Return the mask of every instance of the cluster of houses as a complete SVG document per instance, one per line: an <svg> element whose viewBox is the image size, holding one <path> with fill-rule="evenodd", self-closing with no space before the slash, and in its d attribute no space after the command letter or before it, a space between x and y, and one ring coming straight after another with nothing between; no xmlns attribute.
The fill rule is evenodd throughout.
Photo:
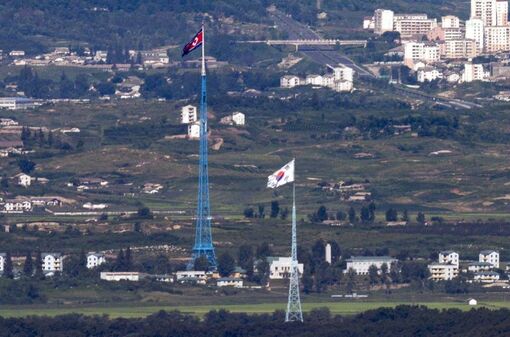
<svg viewBox="0 0 510 337"><path fill-rule="evenodd" d="M371 192L366 190L370 183L355 183L340 181L334 184L323 182L319 183L318 186L323 190L332 192L336 192L340 194L342 200L350 201L355 202L360 201L362 202L371 200Z"/></svg>
<svg viewBox="0 0 510 337"><path fill-rule="evenodd" d="M331 68L332 72L325 75L321 75L315 74L307 75L305 79L295 75L286 75L280 78L280 87L285 88L293 88L298 86L309 85L316 87L326 87L338 92L351 92L353 89L353 84L354 70L350 67L338 65L339 66Z"/></svg>
<svg viewBox="0 0 510 337"><path fill-rule="evenodd" d="M443 79L450 83L457 83L506 79L510 74L510 68L507 57L501 53L510 52L510 25L508 21L508 0L471 0L471 8L470 19L463 21L458 17L451 15L442 16L440 21L421 13L401 14L385 9L377 9L372 17L365 17L363 24L364 29L372 30L379 35L389 32L399 32L402 46L391 50L387 54L403 56L404 64L414 71L418 82L425 82ZM488 68L481 64L473 64L470 60L480 55L493 55L500 54L500 61L492 62Z"/></svg>
<svg viewBox="0 0 510 337"><path fill-rule="evenodd" d="M504 282L500 278L500 273L495 271L500 269L500 257L499 252L492 250L482 250L479 254L479 260L463 263L461 266L458 253L450 250L439 252L438 262L429 264L428 267L431 275L431 279L435 281L445 281L452 280L458 277L461 272L465 273L470 277L469 282L494 283ZM507 272L509 269L507 265Z"/></svg>
<svg viewBox="0 0 510 337"><path fill-rule="evenodd" d="M200 138L200 124L197 107L192 105L187 105L181 108L180 123L188 125L187 135L189 139L195 140ZM224 117L220 119L220 124L226 125L239 126L244 126L246 121L245 120L245 114L241 112L237 111L231 114Z"/></svg>

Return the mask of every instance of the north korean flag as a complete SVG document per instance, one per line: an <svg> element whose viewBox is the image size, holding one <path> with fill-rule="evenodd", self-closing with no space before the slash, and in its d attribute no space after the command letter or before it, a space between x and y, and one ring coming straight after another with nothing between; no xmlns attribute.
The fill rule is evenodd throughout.
<svg viewBox="0 0 510 337"><path fill-rule="evenodd" d="M202 45L203 39L203 33L202 28L194 37L191 41L184 46L182 53L182 57L183 57L188 54Z"/></svg>

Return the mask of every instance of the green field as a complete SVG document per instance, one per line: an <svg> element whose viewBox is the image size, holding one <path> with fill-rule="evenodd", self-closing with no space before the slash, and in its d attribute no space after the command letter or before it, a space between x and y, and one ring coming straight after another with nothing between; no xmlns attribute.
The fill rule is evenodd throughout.
<svg viewBox="0 0 510 337"><path fill-rule="evenodd" d="M118 307L84 307L62 308L26 307L0 307L0 316L5 317L21 317L33 315L42 315L53 316L73 313L77 313L87 315L107 315L112 318L122 317L126 318L143 317L154 313L161 310L170 311L177 310L186 313L202 315L212 310L225 309L231 312L256 314L267 313L271 313L277 310L285 310L285 303L265 303L263 304L225 305L179 306L146 306L134 305L131 307L124 306ZM400 305L423 305L433 309L451 309L468 310L472 308L465 303L459 302L358 302L350 303L346 302L326 303L303 303L303 311L307 312L316 308L328 308L333 314L346 315L351 315L366 311L383 307L394 307ZM481 302L477 307L485 307L491 309L510 308L510 302L496 302Z"/></svg>

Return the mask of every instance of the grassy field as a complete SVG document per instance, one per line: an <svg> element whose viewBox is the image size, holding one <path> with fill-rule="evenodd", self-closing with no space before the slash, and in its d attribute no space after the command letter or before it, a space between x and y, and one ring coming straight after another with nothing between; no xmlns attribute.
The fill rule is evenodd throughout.
<svg viewBox="0 0 510 337"><path fill-rule="evenodd" d="M174 310L197 315L202 315L212 310L225 309L231 312L247 313L251 314L270 313L276 310L285 310L285 303L263 303L265 304L225 305L181 306L149 306L139 305L116 307L78 307L70 308L6 307L0 307L0 316L7 317L23 317L33 315L40 315L53 316L73 313L77 313L87 315L107 315L112 318L122 317L127 318L144 317L160 310L170 311ZM383 307L394 307L398 305L423 305L433 309L451 309L468 310L472 308L465 303L459 302L352 302L337 302L333 303L329 302L320 302L316 303L303 303L303 311L307 312L316 308L328 308L333 314L346 315L351 315L366 311ZM491 309L510 308L510 302L485 302L479 303L478 307L485 307Z"/></svg>

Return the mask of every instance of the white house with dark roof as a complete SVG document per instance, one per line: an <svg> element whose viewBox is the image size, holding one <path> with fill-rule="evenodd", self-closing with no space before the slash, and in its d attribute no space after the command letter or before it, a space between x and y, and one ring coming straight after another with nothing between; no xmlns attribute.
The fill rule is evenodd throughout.
<svg viewBox="0 0 510 337"><path fill-rule="evenodd" d="M456 265L448 263L432 263L427 266L431 275L430 278L434 281L446 281L451 280L457 277L459 273L459 269Z"/></svg>
<svg viewBox="0 0 510 337"><path fill-rule="evenodd" d="M493 269L494 267L491 263L487 262L473 262L468 264L467 271L471 272L476 273L484 271L489 271Z"/></svg>
<svg viewBox="0 0 510 337"><path fill-rule="evenodd" d="M500 257L499 252L498 252L494 250L482 250L479 254L479 262L485 262L489 263L495 268L499 268L500 261Z"/></svg>
<svg viewBox="0 0 510 337"><path fill-rule="evenodd" d="M458 269L459 265L459 254L451 250L440 251L438 262L441 263L450 264L455 265Z"/></svg>
<svg viewBox="0 0 510 337"><path fill-rule="evenodd" d="M290 277L291 269L291 257L267 257L267 261L269 265L270 272L269 277L271 279L284 279ZM302 263L298 263L297 267L299 276L303 275L303 270L304 266Z"/></svg>
<svg viewBox="0 0 510 337"><path fill-rule="evenodd" d="M105 254L103 253L89 252L87 255L87 262L86 266L88 269L92 269L106 262Z"/></svg>
<svg viewBox="0 0 510 337"><path fill-rule="evenodd" d="M6 253L0 253L0 272L3 272L4 271L4 267L5 263Z"/></svg>
<svg viewBox="0 0 510 337"><path fill-rule="evenodd" d="M47 273L48 272L62 272L63 270L63 257L61 253L43 253L41 254L42 260L42 268L43 272Z"/></svg>
<svg viewBox="0 0 510 337"><path fill-rule="evenodd" d="M303 84L303 80L301 80L298 76L290 75L286 75L280 78L280 86L283 88L292 88Z"/></svg>
<svg viewBox="0 0 510 337"><path fill-rule="evenodd" d="M394 258L387 256L354 256L346 260L346 268L344 272L347 273L351 268L355 271L357 275L368 275L370 266L375 266L379 272L384 264L386 264L388 268L388 272L393 267L391 266L398 262L398 260Z"/></svg>
<svg viewBox="0 0 510 337"><path fill-rule="evenodd" d="M500 277L499 273L492 271L482 271L484 272L475 273L473 277L473 281L476 282L487 283L491 283L499 281Z"/></svg>

